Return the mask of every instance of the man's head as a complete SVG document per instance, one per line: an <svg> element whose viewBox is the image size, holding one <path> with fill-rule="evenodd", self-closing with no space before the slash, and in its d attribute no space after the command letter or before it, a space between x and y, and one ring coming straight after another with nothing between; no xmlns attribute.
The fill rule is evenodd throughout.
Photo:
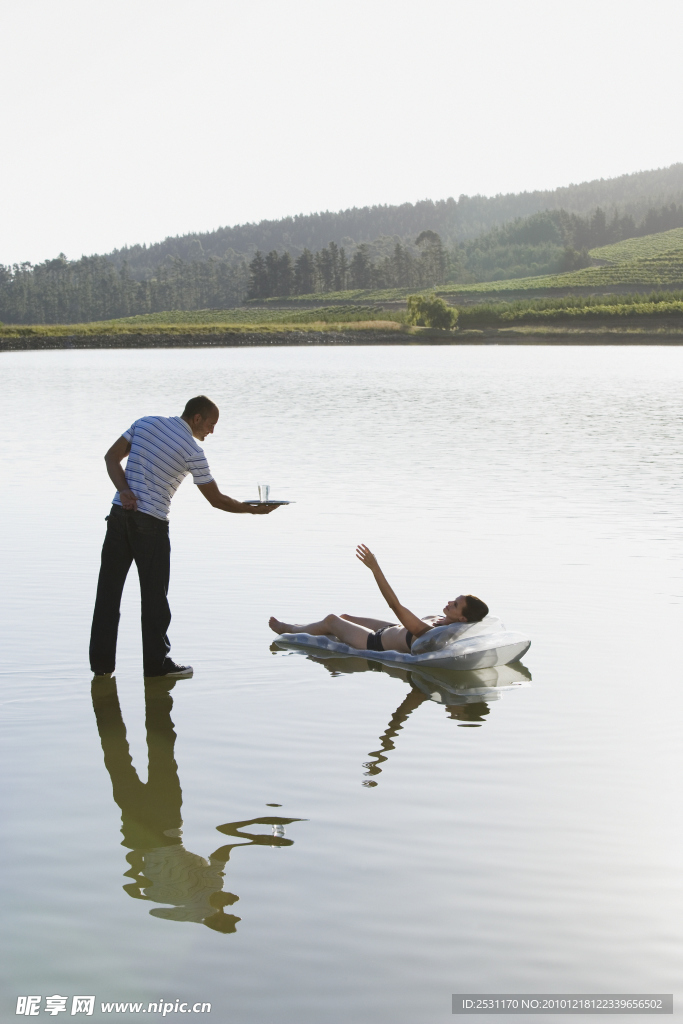
<svg viewBox="0 0 683 1024"><path fill-rule="evenodd" d="M443 612L447 619L452 622L467 622L472 623L480 621L488 614L489 610L487 605L478 598L473 595L461 595L454 600L448 602L444 608Z"/></svg>
<svg viewBox="0 0 683 1024"><path fill-rule="evenodd" d="M212 433L219 417L218 407L206 396L200 395L189 400L183 412L182 417L189 425L194 437L203 441L208 434Z"/></svg>

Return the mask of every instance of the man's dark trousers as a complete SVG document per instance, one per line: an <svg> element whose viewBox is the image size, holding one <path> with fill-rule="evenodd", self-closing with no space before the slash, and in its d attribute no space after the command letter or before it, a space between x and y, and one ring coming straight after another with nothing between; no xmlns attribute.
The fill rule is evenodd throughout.
<svg viewBox="0 0 683 1024"><path fill-rule="evenodd" d="M150 676L162 674L171 648L166 633L172 618L167 598L170 573L170 546L168 522L138 511L126 510L114 504L109 515L106 535L102 550L101 565L90 642L90 663L94 673L114 672L121 597L127 575L133 560L137 566L141 591L141 616L144 674Z"/></svg>

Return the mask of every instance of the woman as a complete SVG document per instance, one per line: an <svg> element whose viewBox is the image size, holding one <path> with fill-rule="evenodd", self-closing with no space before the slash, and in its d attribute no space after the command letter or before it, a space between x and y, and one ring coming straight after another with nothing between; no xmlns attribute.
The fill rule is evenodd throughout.
<svg viewBox="0 0 683 1024"><path fill-rule="evenodd" d="M398 619L401 625L376 619L344 615L329 614L322 620L304 625L284 623L271 616L269 626L277 633L307 633L313 635L323 635L332 634L342 642L358 650L410 652L413 641L434 627L461 622L479 622L488 614L488 606L474 595L462 595L444 605L442 616L427 616L422 620L400 603L381 570L374 555L365 544L360 544L356 550L356 555L371 571L383 596Z"/></svg>

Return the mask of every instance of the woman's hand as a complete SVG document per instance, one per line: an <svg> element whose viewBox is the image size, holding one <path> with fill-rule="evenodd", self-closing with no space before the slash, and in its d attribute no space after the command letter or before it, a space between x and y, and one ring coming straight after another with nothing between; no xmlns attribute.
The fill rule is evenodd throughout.
<svg viewBox="0 0 683 1024"><path fill-rule="evenodd" d="M377 560L375 556L365 544L359 544L356 549L356 557L373 572L379 568Z"/></svg>

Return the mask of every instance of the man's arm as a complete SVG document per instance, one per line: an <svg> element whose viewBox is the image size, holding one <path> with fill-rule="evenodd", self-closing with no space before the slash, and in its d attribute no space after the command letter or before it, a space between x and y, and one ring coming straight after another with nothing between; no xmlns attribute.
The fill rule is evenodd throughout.
<svg viewBox="0 0 683 1024"><path fill-rule="evenodd" d="M123 509L137 510L137 499L134 493L129 489L123 468L121 464L131 450L131 443L121 436L110 448L105 455L105 461L108 474L118 491Z"/></svg>
<svg viewBox="0 0 683 1024"><path fill-rule="evenodd" d="M215 481L211 481L210 483L197 485L200 491L213 507L227 512L241 514L268 514L280 506L274 505L252 505L238 501L228 496L221 493Z"/></svg>
<svg viewBox="0 0 683 1024"><path fill-rule="evenodd" d="M394 613L404 627L413 633L416 637L427 631L430 627L410 610L402 606L379 566L375 556L366 545L362 544L357 547L356 552L357 557L372 571L380 591Z"/></svg>

